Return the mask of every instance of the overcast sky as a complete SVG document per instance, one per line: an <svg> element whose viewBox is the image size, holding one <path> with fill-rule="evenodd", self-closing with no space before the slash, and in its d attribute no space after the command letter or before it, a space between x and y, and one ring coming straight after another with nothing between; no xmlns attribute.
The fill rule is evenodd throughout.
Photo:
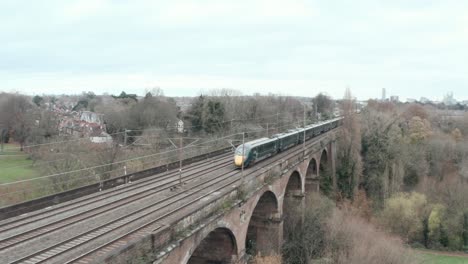
<svg viewBox="0 0 468 264"><path fill-rule="evenodd" d="M139 1L108 0L44 1L0 0L0 91L17 91L30 94L44 94L79 93L83 91L116 94L123 90L129 93L143 94L146 89L157 86L170 96L196 95L201 91L219 88L237 89L245 94L256 92L303 96L311 96L323 91L336 98L341 98L347 85L359 99L380 97L384 86L388 95L399 95L401 99L426 97L438 99L451 90L457 99L468 99L468 1L395 0L389 1L364 0L348 1L243 0L183 1L178 0L162 1L155 0Z"/></svg>

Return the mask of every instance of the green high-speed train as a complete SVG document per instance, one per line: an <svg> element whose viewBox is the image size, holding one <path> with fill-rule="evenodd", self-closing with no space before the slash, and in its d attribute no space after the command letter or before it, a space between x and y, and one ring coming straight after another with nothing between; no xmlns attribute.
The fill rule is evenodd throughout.
<svg viewBox="0 0 468 264"><path fill-rule="evenodd" d="M269 138L262 138L247 142L238 146L235 151L234 158L234 165L239 168L243 167L247 167L259 161L275 155L280 152L300 144L304 143L304 131L306 141L328 131L337 127L341 124L343 117L339 117L333 119L317 123L301 128L289 130L288 132L274 135Z"/></svg>

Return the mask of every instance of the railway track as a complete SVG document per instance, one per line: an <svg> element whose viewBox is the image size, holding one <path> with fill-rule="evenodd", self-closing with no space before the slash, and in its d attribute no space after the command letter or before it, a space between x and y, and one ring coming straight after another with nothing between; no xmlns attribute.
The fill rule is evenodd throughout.
<svg viewBox="0 0 468 264"><path fill-rule="evenodd" d="M150 204L127 213L110 221L103 223L98 226L49 245L26 256L8 260L9 263L87 263L92 260L92 256L101 255L109 249L122 246L129 241L137 237L158 229L162 227L159 223L171 216L175 215L182 210L201 201L214 193L231 191L234 185L239 182L240 172L227 164L232 164L231 153L214 158L207 166L206 160L192 166L184 168L183 180L187 182L183 192L179 190L174 192L167 191L178 183L178 170L171 171L151 178L139 181L130 187L112 189L107 193L101 195L89 197L58 207L59 212L50 214L44 213L35 213L32 219L22 218L22 224L2 223L0 233L13 229L25 223L31 224L38 219L45 220L50 217L71 211L84 205L92 204L98 201L107 199L113 195L122 194L130 189L135 190L149 184L153 184L164 177L168 182L138 191L133 194L88 210L82 216L81 212L45 225L0 240L0 252L52 232L56 232L80 222L108 212L117 208L125 206L164 191L168 193ZM280 154L268 159L270 162L295 155L303 149L296 146L290 153ZM244 172L246 177L254 174L264 168L259 166L263 161ZM96 246L92 246L90 242L99 240ZM306 145L314 144L310 142Z"/></svg>
<svg viewBox="0 0 468 264"><path fill-rule="evenodd" d="M107 247L110 250L123 245L137 237L135 236L147 234L147 232L155 231L155 229L149 230L145 230L145 228L162 220L162 219L178 212L184 208L200 201L215 192L220 192L229 193L232 189L237 188L235 184L239 182L241 178L240 173L235 171L232 176L226 178L232 180L224 183L214 190L201 195L195 200L191 201L172 210L131 231L124 234L102 245L92 249L65 263L67 264L74 263L89 263L93 261L92 255L97 254L99 251L106 252ZM255 166L246 171L247 174L244 177L250 176L263 169L263 167ZM303 150L299 148L292 153L289 153L286 157L294 156ZM285 157L274 157L269 160L278 160ZM156 230L162 228L159 225ZM260 162L260 164L264 161Z"/></svg>
<svg viewBox="0 0 468 264"><path fill-rule="evenodd" d="M39 221L71 211L77 208L96 203L124 193L131 191L140 189L142 185L147 185L157 181L169 179L180 172L177 170L173 170L164 172L138 181L131 185L128 184L124 186L110 189L100 193L93 194L58 205L51 208L39 210L37 212L29 213L1 221L0 222L0 234L7 231L15 228L19 226L25 225ZM206 160L204 160L190 165L184 168L183 173L198 169L206 165ZM231 155L233 154L229 153L218 156L210 161L212 162L216 162L222 159L228 160Z"/></svg>
<svg viewBox="0 0 468 264"><path fill-rule="evenodd" d="M120 217L90 230L84 232L29 255L14 261L10 264L23 263L28 263L27 261L34 263L44 263L77 247L85 243L107 234L118 229L121 229L137 220L158 212L188 198L197 194L201 189L209 187L230 177L234 174L239 173L234 168L232 172L222 176L216 175L205 181L196 184L188 191L183 193L179 192L159 200L149 205L134 211L130 212L126 215ZM154 220L147 223L146 226L160 220L165 215L158 217ZM190 203L194 203L198 199L191 199ZM176 210L180 210L179 206ZM138 231L138 230L133 230L133 232Z"/></svg>
<svg viewBox="0 0 468 264"><path fill-rule="evenodd" d="M60 229L65 228L84 220L89 219L108 212L117 208L137 202L137 201L171 188L178 183L179 179L174 179L173 175L169 175L173 178L169 182L161 183L162 184L156 183L156 186L142 190L129 196L123 197L115 201L110 202L91 209L74 214L67 217L56 220L39 227L17 234L8 237L0 240L0 251L7 248L15 246L29 239L32 239L38 237L43 234L56 231ZM226 160L225 156L224 158L214 162L212 164L221 166L223 167L218 167L212 168L202 171L204 173L209 173L215 170L226 167L232 163L231 159ZM198 170L182 177L182 181L188 181L198 177ZM153 183L156 180L152 180Z"/></svg>

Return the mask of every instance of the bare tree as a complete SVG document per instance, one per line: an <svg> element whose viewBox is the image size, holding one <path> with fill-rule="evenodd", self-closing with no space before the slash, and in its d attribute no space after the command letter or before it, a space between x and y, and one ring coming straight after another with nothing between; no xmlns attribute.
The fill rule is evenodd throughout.
<svg viewBox="0 0 468 264"><path fill-rule="evenodd" d="M25 96L17 94L8 94L2 93L0 97L0 123L4 124L7 130L11 131L13 137L16 141L20 143L22 151L25 143L28 138L33 127L35 123L33 108L34 107L29 99Z"/></svg>
<svg viewBox="0 0 468 264"><path fill-rule="evenodd" d="M352 97L351 90L347 88L341 105L344 118L343 119L342 134L339 140L338 156L337 161L337 187L344 196L351 199L357 191L362 173L361 144L361 130L359 117L355 112L355 105L356 103Z"/></svg>

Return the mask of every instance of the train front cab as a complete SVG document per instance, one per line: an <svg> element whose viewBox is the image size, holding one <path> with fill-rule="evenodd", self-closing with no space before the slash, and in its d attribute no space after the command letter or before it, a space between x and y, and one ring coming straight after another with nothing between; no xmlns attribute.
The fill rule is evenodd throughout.
<svg viewBox="0 0 468 264"><path fill-rule="evenodd" d="M236 167L241 168L243 163L244 163L244 167L247 167L249 162L249 159L248 159L250 151L250 148L244 144L242 145L240 145L236 148L234 158L234 163ZM244 147L245 145L245 149Z"/></svg>

